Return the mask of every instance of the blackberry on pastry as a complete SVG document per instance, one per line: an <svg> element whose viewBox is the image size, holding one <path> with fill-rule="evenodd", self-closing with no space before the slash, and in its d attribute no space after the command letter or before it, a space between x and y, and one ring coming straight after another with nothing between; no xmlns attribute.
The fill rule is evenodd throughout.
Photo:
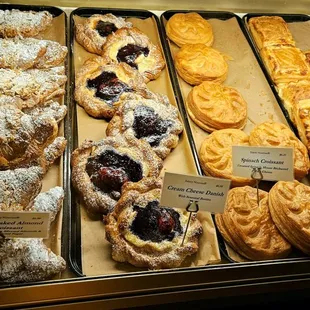
<svg viewBox="0 0 310 310"><path fill-rule="evenodd" d="M152 176L157 177L162 167L162 160L156 155L148 144L135 138L124 135L124 136L109 137L103 140L96 142L87 140L78 148L72 154L72 179L73 185L83 198L87 210L93 213L101 213L106 214L112 211L117 201L121 197L122 186L129 181L134 182L139 182L142 178Z"/></svg>
<svg viewBox="0 0 310 310"><path fill-rule="evenodd" d="M113 62L120 63L124 62L133 68L138 70L146 82L156 79L165 65L165 62L158 46L152 43L148 37L137 28L133 27L134 28L123 28L118 30L109 36L103 48L104 50L104 56L110 58Z"/></svg>
<svg viewBox="0 0 310 310"><path fill-rule="evenodd" d="M198 251L198 244L199 238L202 233L202 227L195 214L191 218L190 223L183 246L182 242L189 214L184 210L163 207L159 205L160 194L162 185L161 179L151 178L145 178L137 183L128 182L123 187L122 196L116 205L112 213L105 217L106 238L112 245L112 257L115 261L122 262L127 262L138 267L146 267L150 269L173 268L180 266L187 256L190 256Z"/></svg>
<svg viewBox="0 0 310 310"><path fill-rule="evenodd" d="M120 133L126 132L129 135L148 142L158 156L163 159L169 154L171 150L177 146L179 138L179 134L182 132L183 128L182 124L178 118L178 112L177 108L171 105L167 97L163 95L149 93L149 98L144 98L138 95L131 95L122 103L114 116L108 125L106 132L108 136L114 136Z"/></svg>
<svg viewBox="0 0 310 310"><path fill-rule="evenodd" d="M146 85L142 76L135 70L125 63L111 63L110 59L100 56L87 60L77 74L76 79L75 98L78 104L82 106L89 115L98 118L111 118L119 105L128 95L136 91L145 97L146 91Z"/></svg>
<svg viewBox="0 0 310 310"><path fill-rule="evenodd" d="M76 32L76 41L80 44L88 51L99 55L103 55L103 46L106 41L107 37L111 34L115 32L119 29L124 27L129 28L133 26L130 22L126 22L123 18L114 16L114 15L109 13L104 15L95 14L85 20L84 24L77 24L75 28Z"/></svg>

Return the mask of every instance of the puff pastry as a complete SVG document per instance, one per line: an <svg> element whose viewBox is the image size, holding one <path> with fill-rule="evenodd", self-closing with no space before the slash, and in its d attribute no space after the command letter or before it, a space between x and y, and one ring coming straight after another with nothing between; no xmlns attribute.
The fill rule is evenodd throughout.
<svg viewBox="0 0 310 310"><path fill-rule="evenodd" d="M166 33L170 40L171 40L180 47L186 44L194 44L199 43L204 44L207 46L212 46L214 39L212 28L208 21L194 11L189 13L177 13L172 16L167 22L166 27Z"/></svg>
<svg viewBox="0 0 310 310"><path fill-rule="evenodd" d="M295 46L295 43L291 33L289 30L287 25L283 18L278 16L262 16L258 17L253 17L249 19L248 25L251 33L259 49L269 46Z"/></svg>
<svg viewBox="0 0 310 310"><path fill-rule="evenodd" d="M29 37L33 37L44 30L51 25L53 20L53 16L49 12L45 11L41 11L37 12L33 11L22 11L15 9L11 10L0 10L0 37Z"/></svg>
<svg viewBox="0 0 310 310"><path fill-rule="evenodd" d="M103 140L96 142L85 140L83 144L72 153L72 181L73 185L82 198L88 211L92 213L101 213L106 214L112 211L121 194L121 188L123 184L129 181L138 182L144 177L152 176L157 177L162 167L162 161L152 150L150 146L144 141L125 136L109 137Z"/></svg>
<svg viewBox="0 0 310 310"><path fill-rule="evenodd" d="M309 201L310 193L310 187L298 182L299 181L289 182L279 181L271 188L269 195L269 202L271 215L273 220L283 235L291 244L310 256L310 246L309 242L310 236L310 199Z"/></svg>
<svg viewBox="0 0 310 310"><path fill-rule="evenodd" d="M284 258L291 252L291 246L281 234L272 220L269 209L268 202L268 193L259 189L259 196L260 200L258 206L256 189L245 185L245 187L235 188L229 191L225 208L223 214L216 214L216 223L218 228L225 240L232 248L243 256L251 260L263 260Z"/></svg>
<svg viewBox="0 0 310 310"><path fill-rule="evenodd" d="M103 47L104 51L103 55L118 63L123 62L138 70L144 78L145 82L158 78L165 64L162 54L158 46L152 43L148 37L141 31L134 27L132 28L123 28L118 30L107 38L107 40Z"/></svg>
<svg viewBox="0 0 310 310"><path fill-rule="evenodd" d="M132 68L125 63L111 63L109 58L100 56L88 59L77 73L76 78L75 99L79 105L81 105L89 115L98 118L111 118L114 114L121 102L127 97L129 93L135 92L139 92L141 95L146 96L146 85L143 78L138 71Z"/></svg>
<svg viewBox="0 0 310 310"><path fill-rule="evenodd" d="M23 108L35 106L36 104L40 104L57 96L62 96L65 92L63 87L67 80L64 66L47 69L30 69L25 71L6 69L0 69L0 103L8 99L12 102L15 102L18 106Z"/></svg>
<svg viewBox="0 0 310 310"><path fill-rule="evenodd" d="M84 47L88 51L95 54L102 55L104 51L103 46L108 36L113 33L119 29L124 27L129 28L133 26L130 22L126 22L123 18L114 16L114 15L109 13L104 15L95 14L85 20L84 24L77 23L75 27L75 35L76 41Z"/></svg>
<svg viewBox="0 0 310 310"><path fill-rule="evenodd" d="M263 146L270 147L268 146L279 147L291 147L295 150L293 151L294 157L294 174L296 179L301 179L308 174L309 167L309 159L307 149L303 143L299 140L297 138L291 130L285 125L281 123L271 122L265 122L255 127L251 132L249 136L250 145L255 146Z"/></svg>
<svg viewBox="0 0 310 310"><path fill-rule="evenodd" d="M310 81L300 81L296 83L294 82L282 84L281 83L278 87L279 94L290 117L297 129L301 140L307 147L310 151L310 91Z"/></svg>
<svg viewBox="0 0 310 310"><path fill-rule="evenodd" d="M198 240L202 232L202 227L195 214L192 216L183 247L181 245L189 215L186 211L172 208L166 208L159 205L160 194L162 185L161 181L154 178L146 178L137 183L128 183L124 185L123 194L121 198L116 205L114 211L105 218L106 239L112 244L112 258L119 262L128 262L133 265L139 267L146 267L150 269L158 269L179 267L186 257L198 251Z"/></svg>
<svg viewBox="0 0 310 310"><path fill-rule="evenodd" d="M31 38L24 39L0 39L0 68L19 69L23 70L33 68L47 68L57 66L61 64L67 54L67 47L61 45L57 42L45 40L39 40Z"/></svg>
<svg viewBox="0 0 310 310"><path fill-rule="evenodd" d="M225 129L221 130L215 131L208 136L202 143L199 152L199 160L202 168L205 174L209 176L221 178L230 179L232 186L242 186L247 185L254 184L254 180L236 176L232 175L232 145L249 146L249 141L248 136L242 131L238 129Z"/></svg>
<svg viewBox="0 0 310 310"><path fill-rule="evenodd" d="M182 79L191 85L198 85L204 81L208 81L220 83L226 79L228 70L228 65L223 55L217 50L202 44L186 44L176 53L175 58L175 66L178 73Z"/></svg>
<svg viewBox="0 0 310 310"><path fill-rule="evenodd" d="M306 50L308 51L304 51L304 55L305 53L307 63L310 65L310 50Z"/></svg>
<svg viewBox="0 0 310 310"><path fill-rule="evenodd" d="M183 131L183 126L178 117L178 111L176 107L172 106L166 96L158 94L154 94L148 98L144 98L138 95L134 95L128 96L126 100L122 103L114 116L107 126L106 132L108 136L113 136L125 133L133 137L144 140L149 143L156 154L163 159L168 156L172 149L176 147L179 139L179 134Z"/></svg>
<svg viewBox="0 0 310 310"><path fill-rule="evenodd" d="M264 62L269 73L275 84L293 82L291 81L310 80L310 67L306 61L306 57L301 50L295 47L287 46L270 46L262 49L261 52L261 56Z"/></svg>
<svg viewBox="0 0 310 310"><path fill-rule="evenodd" d="M244 100L241 95L236 89L211 82L205 81L199 85L192 88L192 89L188 95L186 102L188 114L197 125L206 131L211 132L215 130L231 128L241 129L245 126L247 118L247 104Z"/></svg>

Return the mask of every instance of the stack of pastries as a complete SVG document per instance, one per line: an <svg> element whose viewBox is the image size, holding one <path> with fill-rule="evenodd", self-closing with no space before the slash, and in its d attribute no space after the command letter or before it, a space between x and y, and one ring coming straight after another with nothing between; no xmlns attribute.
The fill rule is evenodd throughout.
<svg viewBox="0 0 310 310"><path fill-rule="evenodd" d="M61 207L64 196L63 188L57 186L44 193L40 193L44 176L55 160L61 156L66 146L66 140L59 132L59 125L64 118L67 111L66 106L61 104L61 96L65 93L64 86L67 79L64 65L64 61L67 54L67 47L53 41L34 38L38 35L45 37L45 30L52 27L53 17L48 11L40 11L0 10L0 161L0 211L38 211L51 212L50 223L54 221ZM65 270L66 266L65 260L51 251L44 243L42 239L4 239L0 238L0 282L25 282L47 280Z"/></svg>
<svg viewBox="0 0 310 310"><path fill-rule="evenodd" d="M259 50L260 54L275 85L291 120L295 125L302 141L310 151L310 67L308 59L308 52L303 53L297 46L287 24L282 17L276 16L262 16L251 18L248 24L249 28Z"/></svg>
<svg viewBox="0 0 310 310"><path fill-rule="evenodd" d="M232 128L241 129L246 125L247 117L247 104L239 92L234 88L221 84L226 80L228 72L228 66L226 58L222 53L211 47L213 43L214 39L212 28L208 21L198 14L194 12L188 13L176 13L167 21L166 28L167 37L176 44L180 48L175 55L175 66L178 73L183 80L189 84L194 86L188 95L186 102L187 110L189 115L195 124L207 132L212 132L216 130Z"/></svg>
<svg viewBox="0 0 310 310"><path fill-rule="evenodd" d="M160 48L156 45L141 31L123 18L108 14L102 15L96 14L77 23L75 27L75 40L89 52L99 54L88 59L76 73L75 101L92 117L103 118L109 122L106 131L107 137L99 141L85 140L73 153L71 159L73 185L79 194L88 212L104 214L106 237L112 246L112 258L119 262L128 262L133 265L153 269L179 267L186 257L198 251L198 239L202 233L202 226L195 216L191 219L190 228L183 246L180 245L184 235L188 214L179 210L160 206L159 201L162 182L159 175L163 166L163 161L178 144L179 136L183 130L177 108L171 104L165 95L152 93L145 85L151 80L157 79L165 65Z"/></svg>

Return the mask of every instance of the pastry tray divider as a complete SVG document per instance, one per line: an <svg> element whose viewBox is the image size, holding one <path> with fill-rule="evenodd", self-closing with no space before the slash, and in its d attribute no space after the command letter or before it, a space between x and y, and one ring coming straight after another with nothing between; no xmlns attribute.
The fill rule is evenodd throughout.
<svg viewBox="0 0 310 310"><path fill-rule="evenodd" d="M74 26L74 15L82 17L88 17L94 14L105 14L109 13L126 18L138 18L143 19L150 18L154 18L157 26L158 33L167 67L178 109L187 135L187 143L188 141L198 175L202 174L198 159L198 155L195 148L194 142L187 118L185 107L181 102L181 97L180 90L176 90L177 85L175 80L176 76L173 74L171 61L167 54L165 39L159 19L156 14L146 10L130 9L104 8L94 8L83 7L75 9L71 12L70 17L70 77L71 81L70 86L70 94L71 98L70 102L71 118L71 128L70 153L78 146L78 135L76 103L74 99L75 79L75 67L73 54L75 37ZM81 224L81 216L80 209L76 205L75 200L77 196L72 185L68 188L70 200L69 202L71 206L70 223L69 252L69 263L72 270L77 276L84 276L82 264L82 257ZM68 167L70 167L70 157L68 163ZM70 169L68 169L68 174L70 174ZM110 276L112 275L104 275L104 277ZM131 275L136 273L130 272Z"/></svg>
<svg viewBox="0 0 310 310"><path fill-rule="evenodd" d="M293 123L277 91L276 86L271 77L265 65L261 56L260 55L259 50L253 38L247 25L250 18L254 17L265 16L279 16L283 18L287 22L301 22L310 20L310 16L303 14L290 14L278 13L280 14L274 13L246 13L242 18L243 24L244 22L245 35L250 45L259 64L261 68L264 73L267 80L281 109L287 121L295 135L300 139L297 129Z"/></svg>
<svg viewBox="0 0 310 310"><path fill-rule="evenodd" d="M62 156L63 163L62 176L63 177L62 184L64 191L64 196L63 205L60 212L62 212L61 245L61 251L60 255L64 258L67 264L67 270L69 267L69 255L68 251L69 247L69 239L71 234L69 228L70 208L70 174L69 176L70 170L69 162L70 154L71 127L70 121L71 119L70 104L70 88L69 65L70 59L69 54L70 54L68 30L68 20L66 12L59 7L40 5L7 4L0 4L0 10L8 10L17 9L23 11L47 11L53 15L53 17L57 17L64 13L65 46L68 48L68 52L64 62L65 70L67 77L67 81L65 85L65 90L66 92L63 96L63 102L67 107L67 114L63 121L64 138L67 140L67 145ZM0 288L11 287L20 287L26 285L23 283L12 284L4 283L0 283ZM31 283L27 283L27 286L37 284L47 284L52 281L38 281ZM61 281L62 279L58 280L54 280L54 282Z"/></svg>
<svg viewBox="0 0 310 310"><path fill-rule="evenodd" d="M161 14L160 21L161 19L161 30L164 37L164 47L170 64L169 70L176 94L179 99L178 103L182 106L182 110L184 113L184 121L188 125L188 129L192 138L193 136L189 123L188 116L178 80L178 75L174 65L172 54L168 43L169 39L165 30L165 21L177 13L185 13L196 12L206 19L217 18L215 19L226 20L235 17L242 32L254 53L257 60L266 77L267 80L288 123L291 128L297 136L295 128L290 119L286 110L281 102L281 100L264 66L260 57L255 48L246 26L245 26L244 22L248 16L258 16L262 14L247 14L244 16L242 21L241 17L232 12L218 11L187 10L167 10ZM224 240L216 225L215 217L213 214L212 216L216 230L220 251L227 261L231 263L241 264L229 256ZM271 260L274 262L309 260L310 262L310 257L305 257L303 253L294 248L294 253L300 253L301 257L292 257L281 259ZM304 18L301 20L310 20L310 17L306 15L293 14L265 14L269 15L287 16L287 18ZM198 164L199 165L198 153L194 142L194 157ZM201 169L199 171L202 176L204 175Z"/></svg>

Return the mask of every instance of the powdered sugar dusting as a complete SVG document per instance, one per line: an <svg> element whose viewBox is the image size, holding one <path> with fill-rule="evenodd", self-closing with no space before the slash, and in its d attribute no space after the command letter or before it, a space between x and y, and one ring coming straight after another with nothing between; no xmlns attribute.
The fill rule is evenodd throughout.
<svg viewBox="0 0 310 310"><path fill-rule="evenodd" d="M45 246L42 239L6 239L0 242L0 281L13 283L14 282L27 282L44 280L48 279L65 270L66 266L66 263L62 257L58 256Z"/></svg>
<svg viewBox="0 0 310 310"><path fill-rule="evenodd" d="M43 177L43 168L34 166L29 168L21 168L13 170L0 171L0 210L5 211L9 211L20 210L28 206L31 201L37 196L41 189L41 181Z"/></svg>
<svg viewBox="0 0 310 310"><path fill-rule="evenodd" d="M15 38L13 39L0 39L0 68L20 69L24 69L23 70L36 67L37 68L47 68L56 66L60 64L64 59L67 53L67 47L61 45L57 42L46 40L40 40L32 38L20 39Z"/></svg>
<svg viewBox="0 0 310 310"><path fill-rule="evenodd" d="M36 12L34 11L22 11L14 9L12 10L0 10L0 35L3 37L13 37L18 36L23 37L29 37L37 35L40 32L46 29L52 23L53 17L49 12L45 11Z"/></svg>

